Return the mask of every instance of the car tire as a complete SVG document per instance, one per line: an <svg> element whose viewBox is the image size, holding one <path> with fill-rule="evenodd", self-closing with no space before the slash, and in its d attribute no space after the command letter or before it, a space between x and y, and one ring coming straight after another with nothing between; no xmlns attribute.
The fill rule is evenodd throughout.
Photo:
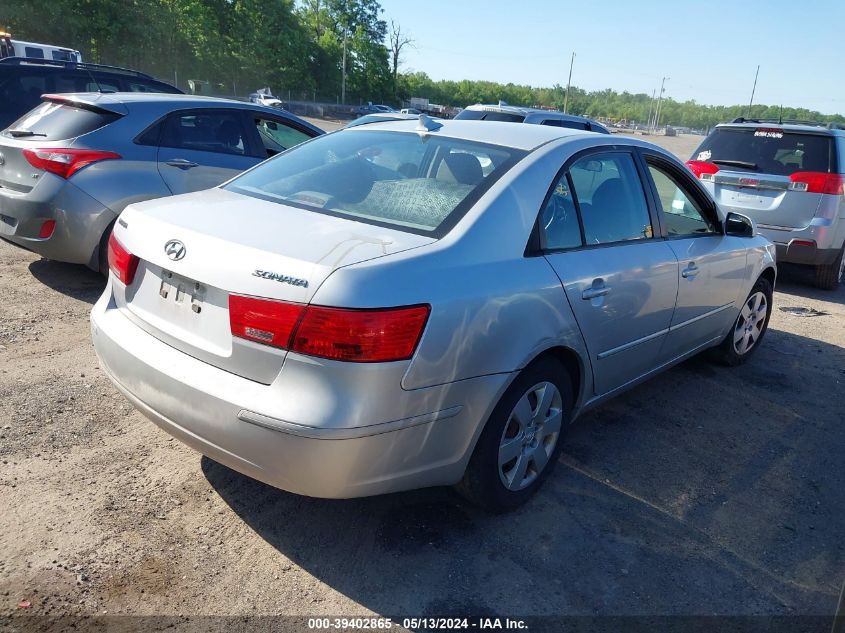
<svg viewBox="0 0 845 633"><path fill-rule="evenodd" d="M513 510L526 502L539 488L552 471L559 457L563 444L561 438L571 417L573 402L571 382L566 369L552 358L544 358L534 362L523 370L502 396L490 416L479 438L462 481L456 486L459 493L477 505L496 513Z"/></svg>
<svg viewBox="0 0 845 633"><path fill-rule="evenodd" d="M773 288L768 279L761 277L755 283L734 323L722 343L714 349L713 356L716 360L729 366L736 366L745 363L759 346L766 332L771 314Z"/></svg>
<svg viewBox="0 0 845 633"><path fill-rule="evenodd" d="M816 266L816 276L815 285L819 288L825 290L837 290L845 275L845 245L834 262L828 265L824 265Z"/></svg>
<svg viewBox="0 0 845 633"><path fill-rule="evenodd" d="M104 277L108 278L109 273L108 256L108 242L114 227L114 221L108 225L108 226L101 237L98 249L98 261L99 271Z"/></svg>

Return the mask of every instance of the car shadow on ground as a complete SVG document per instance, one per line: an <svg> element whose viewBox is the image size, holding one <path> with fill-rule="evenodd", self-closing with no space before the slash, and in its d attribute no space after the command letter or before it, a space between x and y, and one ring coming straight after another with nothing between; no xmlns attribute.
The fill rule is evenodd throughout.
<svg viewBox="0 0 845 633"><path fill-rule="evenodd" d="M777 291L791 295L820 301L845 305L845 282L836 290L830 291L820 289L815 286L815 272L811 267L780 265L778 272L778 278L776 286Z"/></svg>
<svg viewBox="0 0 845 633"><path fill-rule="evenodd" d="M93 305L103 292L106 280L104 276L82 265L70 264L44 259L40 259L29 264L29 269L31 273L37 280L56 291L76 299L84 301Z"/></svg>
<svg viewBox="0 0 845 633"><path fill-rule="evenodd" d="M254 530L280 553L279 567L289 559L326 585L379 614L532 615L557 614L833 614L845 565L845 469L841 468L845 437L841 429L845 378L845 349L770 328L764 344L746 365L734 369L717 366L698 356L589 413L571 427L560 463L539 494L521 510L496 517L469 505L449 489L432 489L358 500L320 500L284 493L202 457L204 475L228 505Z"/></svg>

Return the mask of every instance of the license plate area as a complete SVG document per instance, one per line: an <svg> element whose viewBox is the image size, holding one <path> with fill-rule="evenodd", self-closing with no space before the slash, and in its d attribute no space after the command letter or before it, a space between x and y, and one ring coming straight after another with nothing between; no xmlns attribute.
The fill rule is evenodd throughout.
<svg viewBox="0 0 845 633"><path fill-rule="evenodd" d="M194 314L201 314L207 291L206 287L200 283L162 268L159 295L163 301L170 301L185 306L186 310L190 309Z"/></svg>

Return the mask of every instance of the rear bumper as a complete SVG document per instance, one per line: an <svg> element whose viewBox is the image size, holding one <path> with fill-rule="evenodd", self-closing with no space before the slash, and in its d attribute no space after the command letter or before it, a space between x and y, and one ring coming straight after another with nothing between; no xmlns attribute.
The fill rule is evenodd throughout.
<svg viewBox="0 0 845 633"><path fill-rule="evenodd" d="M804 241L800 240L792 240L788 243L775 243L777 259L778 263L786 263L812 265L828 265L833 263L836 259L839 253L840 249L820 249L815 243L809 244Z"/></svg>
<svg viewBox="0 0 845 633"><path fill-rule="evenodd" d="M0 187L0 237L52 260L95 266L94 256L104 229L117 216L112 211L71 183L46 173L42 182L25 194ZM39 238L38 234L46 220L56 220L55 228L50 238Z"/></svg>
<svg viewBox="0 0 845 633"><path fill-rule="evenodd" d="M103 369L134 406L158 426L194 449L246 475L291 492L315 497L340 498L366 496L422 487L454 484L461 478L480 430L509 379L509 375L488 376L406 393L396 382L396 399L403 413L390 419L383 418L386 404L368 393L359 393L356 401L342 404L351 419L367 421L353 426L322 426L312 412L326 409L326 402L342 397L342 389L333 391L330 383L310 389L284 387L297 370L285 366L273 385L263 385L204 363L157 340L126 318L111 300L111 282L91 313L92 338ZM307 421L266 414L276 400L286 398L289 411L302 411ZM336 417L325 415L326 424L336 424Z"/></svg>

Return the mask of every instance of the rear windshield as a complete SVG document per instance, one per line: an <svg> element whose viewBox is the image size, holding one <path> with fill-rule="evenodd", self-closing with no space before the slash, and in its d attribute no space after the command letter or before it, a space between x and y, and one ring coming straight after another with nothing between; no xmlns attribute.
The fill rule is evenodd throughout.
<svg viewBox="0 0 845 633"><path fill-rule="evenodd" d="M242 194L318 212L416 233L440 237L450 230L471 205L505 172L526 154L516 149L410 132L364 130L358 128L319 137L296 147L264 163L230 182L225 188Z"/></svg>
<svg viewBox="0 0 845 633"><path fill-rule="evenodd" d="M522 115L513 113L496 111L476 110L465 109L454 117L458 120L481 120L492 121L513 122L522 123L525 117Z"/></svg>
<svg viewBox="0 0 845 633"><path fill-rule="evenodd" d="M62 103L44 102L10 125L1 135L8 137L31 138L39 140L63 140L77 137L102 127L116 120L121 115L110 113L97 112ZM24 131L32 133L24 135Z"/></svg>
<svg viewBox="0 0 845 633"><path fill-rule="evenodd" d="M692 160L712 162L724 169L788 176L798 171L833 172L836 168L832 137L825 135L794 133L773 127L754 128L718 128L709 135L693 155Z"/></svg>

